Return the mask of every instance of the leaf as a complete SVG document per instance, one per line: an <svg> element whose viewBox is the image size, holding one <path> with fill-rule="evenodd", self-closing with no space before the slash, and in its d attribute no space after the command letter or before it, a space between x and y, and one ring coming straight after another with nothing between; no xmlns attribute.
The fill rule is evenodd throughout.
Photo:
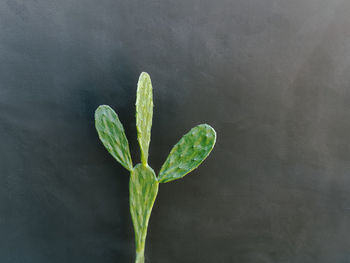
<svg viewBox="0 0 350 263"><path fill-rule="evenodd" d="M100 105L95 112L95 126L98 133L100 139L105 147L112 156L125 168L130 171L133 169L130 153L128 141L125 134L123 126L119 120L118 116L112 108L106 105Z"/></svg>
<svg viewBox="0 0 350 263"><path fill-rule="evenodd" d="M164 183L172 181L181 178L199 166L209 154L213 148L216 140L216 133L214 129L210 126L206 124L202 124L193 128L186 134L182 137L178 143L174 146L162 167L159 173L158 180L160 183Z"/></svg>
<svg viewBox="0 0 350 263"><path fill-rule="evenodd" d="M151 133L152 120L153 112L153 107L152 86L150 77L146 72L142 72L139 78L137 90L136 109L136 121L138 137L141 153L141 160L142 164L146 165L148 160L148 155Z"/></svg>
<svg viewBox="0 0 350 263"><path fill-rule="evenodd" d="M136 248L137 253L143 254L147 232L147 228L153 205L157 196L159 183L158 182L153 169L148 166L145 166L141 164L137 164L131 172L130 182L129 186L130 194L130 210L133 222L135 232Z"/></svg>

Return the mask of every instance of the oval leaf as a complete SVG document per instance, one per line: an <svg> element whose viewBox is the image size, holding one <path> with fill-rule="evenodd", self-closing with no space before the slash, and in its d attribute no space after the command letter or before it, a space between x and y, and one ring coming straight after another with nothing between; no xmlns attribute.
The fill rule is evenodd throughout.
<svg viewBox="0 0 350 263"><path fill-rule="evenodd" d="M150 141L153 111L153 105L152 86L150 76L146 72L142 72L139 78L137 90L136 109L136 122L138 135L138 139L141 151L141 162L146 166L148 159L148 154Z"/></svg>
<svg viewBox="0 0 350 263"><path fill-rule="evenodd" d="M158 188L159 184L154 173L153 169L148 166L145 166L141 164L137 164L131 172L129 187L130 195L130 210L133 222L135 234L136 248L137 253L143 254L147 232L147 228L153 205L155 201L158 192Z"/></svg>
<svg viewBox="0 0 350 263"><path fill-rule="evenodd" d="M98 133L100 139L105 147L112 156L123 166L130 171L132 170L132 163L130 154L128 141L125 134L123 126L119 120L118 116L112 108L106 105L100 105L95 112L95 126Z"/></svg>
<svg viewBox="0 0 350 263"><path fill-rule="evenodd" d="M186 134L182 137L178 143L174 146L162 167L159 173L158 180L160 183L164 183L172 181L181 178L199 166L209 154L213 148L216 140L216 133L214 129L210 126L206 124L202 124L193 128Z"/></svg>

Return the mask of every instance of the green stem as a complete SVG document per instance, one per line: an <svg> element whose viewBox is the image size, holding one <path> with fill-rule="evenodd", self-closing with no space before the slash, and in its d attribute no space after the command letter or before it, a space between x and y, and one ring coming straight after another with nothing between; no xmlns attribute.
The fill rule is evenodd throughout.
<svg viewBox="0 0 350 263"><path fill-rule="evenodd" d="M142 245L142 248L137 250L136 251L136 258L135 263L144 263L144 242Z"/></svg>
<svg viewBox="0 0 350 263"><path fill-rule="evenodd" d="M141 230L141 234L138 238L137 235L135 239L136 247L136 258L135 263L144 263L145 260L144 255L146 239L148 225L148 221L147 219L146 224Z"/></svg>
<svg viewBox="0 0 350 263"><path fill-rule="evenodd" d="M155 201L158 191L158 186L159 184L154 173L153 169L148 166L145 166L141 164L137 164L131 172L129 188L130 198L130 211L133 223L135 235L136 259L135 263L145 263L144 254L147 232L148 225L153 205Z"/></svg>

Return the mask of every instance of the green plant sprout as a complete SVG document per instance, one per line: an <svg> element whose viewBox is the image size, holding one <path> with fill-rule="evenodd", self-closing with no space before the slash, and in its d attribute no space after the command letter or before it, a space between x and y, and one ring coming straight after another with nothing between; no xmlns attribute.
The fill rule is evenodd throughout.
<svg viewBox="0 0 350 263"><path fill-rule="evenodd" d="M139 78L137 88L136 111L136 120L138 140L141 152L141 162L134 167L131 159L128 141L125 134L123 126L114 110L110 107L106 105L100 105L95 112L95 125L100 139L107 150L120 164L130 172L129 194L130 196L130 211L134 227L136 248L136 263L144 263L144 253L148 224L153 205L155 201L158 191L159 183L166 183L181 178L199 166L209 154L213 148L216 141L216 133L214 129L207 124L202 124L193 128L186 134L181 139L172 149L164 164L163 164L157 177L154 171L148 164L148 155L151 133L153 110L153 103L152 86L150 77L147 73L142 72Z"/></svg>

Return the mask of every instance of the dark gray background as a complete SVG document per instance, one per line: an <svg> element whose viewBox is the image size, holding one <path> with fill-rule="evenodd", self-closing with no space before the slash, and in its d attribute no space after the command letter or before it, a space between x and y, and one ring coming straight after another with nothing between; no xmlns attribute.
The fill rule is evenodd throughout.
<svg viewBox="0 0 350 263"><path fill-rule="evenodd" d="M346 0L157 0L151 1L117 0L0 0L0 262L5 263L47 263L78 262L91 263L134 262L133 232L128 207L128 174L107 152L99 141L94 128L93 114L98 104L110 104L119 114L130 142L134 164L139 158L134 116L136 84L141 71L148 71L153 79L155 107L150 154L150 165L158 171L171 148L183 134L196 124L207 122L217 129L218 139L213 152L200 168L182 180L162 185L151 218L146 252L147 262L162 263L172 262L303 263L350 263L350 1Z"/></svg>

